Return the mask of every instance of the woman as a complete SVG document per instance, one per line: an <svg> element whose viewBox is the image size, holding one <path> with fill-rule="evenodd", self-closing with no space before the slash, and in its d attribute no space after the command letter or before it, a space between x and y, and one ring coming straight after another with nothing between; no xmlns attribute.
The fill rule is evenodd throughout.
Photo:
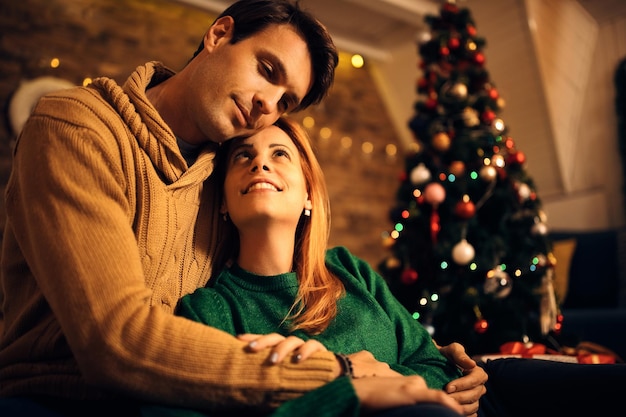
<svg viewBox="0 0 626 417"><path fill-rule="evenodd" d="M177 313L247 339L252 350L274 345L268 364L291 358L294 366L306 366L307 357L319 350L349 353L360 365L353 370L353 379L340 378L281 406L271 416L351 416L375 412L379 416L433 416L458 415L462 408L440 389L460 374L441 355L427 333L392 296L382 278L368 265L340 247L326 250L330 224L329 201L322 172L302 128L287 119L280 119L276 124L247 139L237 139L221 147L216 164L216 174L207 186L212 186L221 205L223 245L214 265L214 276L209 285L183 298ZM484 365L489 375L488 394L480 398L479 416L576 416L602 414L619 409L621 388L626 377L626 365L582 365L539 360L509 359L490 362ZM163 415L190 416L191 411L156 407L143 414L150 416Z"/></svg>
<svg viewBox="0 0 626 417"><path fill-rule="evenodd" d="M270 362L281 361L288 353L295 352L295 366L306 366L306 357L318 350L330 350L369 359L373 366L355 368L353 378L341 378L284 405L273 412L274 416L327 416L360 415L361 409L356 393L368 387L368 380L388 378L388 403L380 409L409 405L392 411L398 415L457 416L463 411L460 405L441 390L450 381L461 376L460 371L439 352L429 335L394 298L381 277L368 265L341 247L326 251L330 225L329 200L322 171L303 130L289 119L281 119L274 125L247 139L236 139L222 146L216 162L215 189L222 204L224 240L214 266L216 272L209 287L198 290L181 301L178 313L233 334L270 334L261 338L262 342L282 345L270 358ZM399 390L392 384L403 384L413 382L411 397L392 398ZM261 342L253 335L248 335L253 344ZM345 371L349 375L351 365L348 359Z"/></svg>

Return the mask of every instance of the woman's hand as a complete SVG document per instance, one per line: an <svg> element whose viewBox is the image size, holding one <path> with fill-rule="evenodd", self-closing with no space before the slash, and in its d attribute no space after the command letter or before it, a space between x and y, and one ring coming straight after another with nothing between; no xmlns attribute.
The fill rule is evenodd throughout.
<svg viewBox="0 0 626 417"><path fill-rule="evenodd" d="M267 335L251 334L246 334L238 335L237 338L248 343L248 349L253 352L257 352L267 348L272 348L270 353L269 360L273 364L278 363L291 354L296 355L292 358L298 362L306 359L316 352L327 351L326 347L318 341L311 339L306 341L294 336L285 337L277 333L265 334ZM354 378L360 378L374 376L389 377L400 376L402 375L392 370L387 363L378 361L369 351L361 351L348 355L352 363ZM341 372L341 365L338 361L337 366L337 377Z"/></svg>
<svg viewBox="0 0 626 417"><path fill-rule="evenodd" d="M480 367L467 355L463 346L458 343L453 343L443 347L437 345L440 352L462 370L464 376L454 380L448 383L445 388L446 392L463 406L463 414L469 417L476 417L479 406L479 400L486 392L485 384L488 380L488 376L484 369Z"/></svg>
<svg viewBox="0 0 626 417"><path fill-rule="evenodd" d="M269 360L272 364L279 363L291 354L296 355L292 358L298 362L306 359L316 352L327 351L326 347L317 340L311 339L306 341L295 336L290 336L286 337L277 333L265 334L267 335L251 334L246 334L238 335L237 338L248 343L248 348L250 351L257 352L267 348L272 348L270 353Z"/></svg>
<svg viewBox="0 0 626 417"><path fill-rule="evenodd" d="M437 403L445 406L455 411L460 414L463 414L463 407L453 398L443 391L428 388L423 378L419 376L402 376L398 377L370 377L355 379L352 380L355 391L360 401L363 414L367 414L401 406L413 405L417 403Z"/></svg>

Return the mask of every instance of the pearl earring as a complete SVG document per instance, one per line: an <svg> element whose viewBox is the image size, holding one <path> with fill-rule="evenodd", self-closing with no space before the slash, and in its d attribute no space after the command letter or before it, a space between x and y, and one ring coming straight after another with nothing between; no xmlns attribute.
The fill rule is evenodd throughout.
<svg viewBox="0 0 626 417"><path fill-rule="evenodd" d="M304 209L304 215L308 217L312 216L311 215L311 210L309 209Z"/></svg>

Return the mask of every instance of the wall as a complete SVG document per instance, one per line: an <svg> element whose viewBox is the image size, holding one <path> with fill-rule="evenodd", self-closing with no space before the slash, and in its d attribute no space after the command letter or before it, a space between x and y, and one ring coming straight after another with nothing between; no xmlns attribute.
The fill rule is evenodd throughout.
<svg viewBox="0 0 626 417"><path fill-rule="evenodd" d="M501 115L517 145L527 156L526 169L535 181L552 229L602 229L626 224L626 207L624 203L622 165L618 144L615 105L614 72L620 60L626 57L626 2L619 0L467 0L458 2L460 7L468 7L472 13L480 36L486 39L486 66L506 105ZM415 55L415 45L410 41L391 51L392 59L388 62L375 62L375 78L385 100L403 143L412 140L406 124L414 98L409 97L404 89L418 74L417 69L404 64Z"/></svg>
<svg viewBox="0 0 626 417"><path fill-rule="evenodd" d="M7 112L10 101L21 82L44 76L54 76L80 85L86 77L108 76L122 83L136 66L154 58L175 69L181 68L194 52L204 32L214 17L195 8L166 0L21 0L3 2L0 17L0 101L3 105L3 116L0 121L0 192L4 192L11 165L11 150L16 138L10 127ZM347 57L343 55L336 76L336 83L325 103L295 117L301 119L306 116L314 117L315 125L309 129L328 180L333 216L330 245L346 245L356 254L373 264L382 259L380 234L388 229L387 213L392 204L402 160L400 155L387 154L389 147L401 149L384 104L377 93L368 66L357 70L348 65ZM4 229L5 210L3 202L0 206L0 232ZM50 62L52 58L60 59L60 66L51 69Z"/></svg>
<svg viewBox="0 0 626 417"><path fill-rule="evenodd" d="M458 3L471 9L480 35L486 39L486 66L507 104L502 115L519 147L527 156L527 170L535 180L552 228L593 229L625 224L625 213L621 188L622 180L614 110L613 72L618 61L626 55L626 3L621 0L558 0L466 0ZM21 0L3 2L0 18L0 96L4 117L0 118L0 192L8 179L13 135L8 124L7 106L20 81L47 75L57 76L78 84L86 77L109 76L121 82L134 67L150 59L161 60L174 69L183 67L213 17L205 12L167 0ZM328 180L333 210L331 244L345 244L358 255L373 263L381 259L384 251L380 245L380 234L388 229L387 212L392 205L402 162L401 152L412 139L407 124L413 108L418 59L413 38L389 51L392 59L384 63L371 61L361 70L352 69L343 58L335 86L325 103L298 117L313 116L317 122L310 132L315 142ZM610 19L590 19L581 5L610 9ZM534 32L529 25L529 17L544 24ZM54 70L48 63L52 57L60 57L61 65ZM386 155L387 145L397 146L398 153L395 157ZM0 233L4 222L4 205L0 203ZM362 146L369 143L374 147L371 154L363 153ZM322 128L330 128L330 137L326 139L319 133ZM570 71L577 76L567 82L562 82ZM577 51L579 38L585 41L583 49ZM558 84L559 90L550 92Z"/></svg>

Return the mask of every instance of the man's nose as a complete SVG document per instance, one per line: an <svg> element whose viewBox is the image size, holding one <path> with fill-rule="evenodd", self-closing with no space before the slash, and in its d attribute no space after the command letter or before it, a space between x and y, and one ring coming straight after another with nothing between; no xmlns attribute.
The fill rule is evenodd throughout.
<svg viewBox="0 0 626 417"><path fill-rule="evenodd" d="M284 94L284 88L274 87L268 88L262 92L258 93L255 99L255 104L256 106L262 114L270 114L275 113L280 109L278 104Z"/></svg>

